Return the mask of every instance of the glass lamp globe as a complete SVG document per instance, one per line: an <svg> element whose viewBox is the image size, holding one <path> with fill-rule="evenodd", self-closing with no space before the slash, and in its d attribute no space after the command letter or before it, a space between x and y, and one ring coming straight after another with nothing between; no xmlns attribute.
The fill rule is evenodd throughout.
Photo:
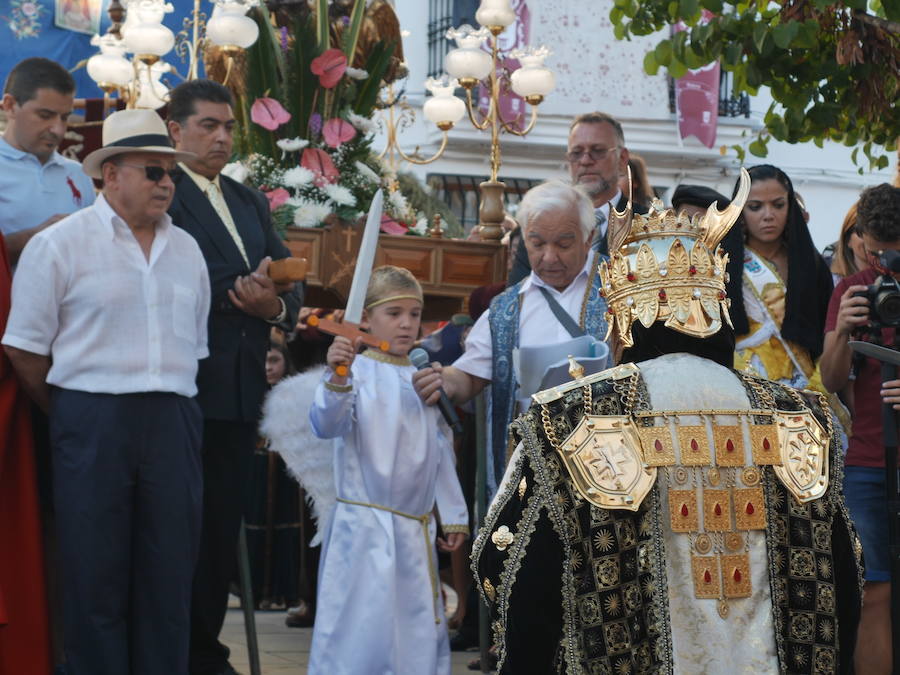
<svg viewBox="0 0 900 675"><path fill-rule="evenodd" d="M458 47L447 54L445 60L445 66L450 76L459 80L460 85L467 88L471 88L479 81L487 77L492 68L492 60L490 55L480 48L482 44L491 32L486 28L476 30L466 24L457 29L451 29L447 31L446 38L456 40Z"/></svg>
<svg viewBox="0 0 900 675"><path fill-rule="evenodd" d="M544 66L544 59L551 54L550 50L543 46L536 49L516 50L510 53L511 57L520 60L522 66L511 74L511 85L514 92L533 105L540 103L546 95L550 93L555 87L555 77L551 70Z"/></svg>
<svg viewBox="0 0 900 675"><path fill-rule="evenodd" d="M454 91L458 85L457 79L450 79L447 75L443 75L440 79L430 78L425 82L425 86L433 95L423 104L423 112L427 119L444 131L448 130L466 114L466 108L464 102L454 95Z"/></svg>
<svg viewBox="0 0 900 675"><path fill-rule="evenodd" d="M174 47L175 37L171 30L162 24L163 17L167 13L174 11L173 5L162 0L131 0L128 5L128 16L122 30L127 50L146 63L153 63ZM136 16L134 23L128 25L133 12Z"/></svg>
<svg viewBox="0 0 900 675"><path fill-rule="evenodd" d="M228 49L246 49L257 41L259 30L257 23L245 14L251 7L258 5L255 1L245 2L238 0L216 0L214 9L206 28L206 36L212 44Z"/></svg>
<svg viewBox="0 0 900 675"><path fill-rule="evenodd" d="M505 28L514 22L516 17L514 12L510 5L509 0L482 0L479 8L476 12L475 19L481 26Z"/></svg>
<svg viewBox="0 0 900 675"><path fill-rule="evenodd" d="M91 44L100 48L100 53L94 55L89 58L86 67L89 75L102 90L108 91L128 85L134 75L132 64L125 57L125 44L115 36L108 33L102 37L95 35L91 40Z"/></svg>

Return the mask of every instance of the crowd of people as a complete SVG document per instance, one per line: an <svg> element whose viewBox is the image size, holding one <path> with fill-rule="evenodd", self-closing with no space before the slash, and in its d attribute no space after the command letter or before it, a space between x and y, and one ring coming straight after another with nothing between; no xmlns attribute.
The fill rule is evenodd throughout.
<svg viewBox="0 0 900 675"><path fill-rule="evenodd" d="M621 123L603 112L579 115L571 123L566 151L570 179L542 182L522 196L507 236L509 278L473 292L468 310L423 341L423 289L409 271L388 265L371 271L362 323L387 351L318 332L306 318L327 311L303 307L303 283L273 283L267 266L290 254L274 229L266 196L222 174L233 153L234 102L228 89L210 80L190 80L171 90L165 122L154 110L122 110L104 119L101 145L79 164L58 153L74 103L75 84L66 69L45 58L21 61L6 79L2 103L7 122L0 144L0 333L0 535L20 553L0 556L0 673L233 675L220 635L237 572L236 544L245 525L256 608L285 610L287 625L314 626L309 673L450 673L450 651L478 643L478 602L489 606L494 666L506 673L587 672L892 672L891 585L882 406L900 407L900 380L882 382L879 361L851 352L853 338L894 347L898 322L871 289L900 275L900 185L868 187L844 219L828 262L813 245L806 210L788 174L771 164L743 170L730 198L701 185L680 184L666 209L655 196L644 161L628 151ZM443 398L463 412L466 432L454 435L435 405ZM457 615L446 617L442 577L460 596ZM492 501L484 522L473 521L476 487ZM475 446L486 446L484 485L475 486ZM417 369L409 353L421 343L434 361ZM474 426L474 401L484 401L485 423Z"/></svg>

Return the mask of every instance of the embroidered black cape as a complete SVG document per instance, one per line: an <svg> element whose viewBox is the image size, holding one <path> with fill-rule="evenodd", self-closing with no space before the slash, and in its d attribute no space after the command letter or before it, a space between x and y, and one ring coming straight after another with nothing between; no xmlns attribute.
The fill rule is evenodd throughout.
<svg viewBox="0 0 900 675"><path fill-rule="evenodd" d="M654 487L637 512L600 509L580 498L545 433L538 404L512 424L512 434L522 445L487 516L473 549L473 569L482 598L489 606L501 673L674 673L662 528L668 527L667 514L662 514L658 487ZM843 467L839 446L831 439L828 490L820 500L799 504L775 476L771 466L761 467L768 519L766 538L778 660L783 673L850 673L861 598L861 549L841 495ZM585 411L580 388L548 404L555 436L562 440L575 428ZM622 386L612 378L592 383L592 414L624 415ZM781 411L796 411L800 405L784 386L759 379L757 384L768 389ZM503 525L513 534L513 542L501 550L490 538ZM827 413L813 403L808 407L822 424ZM765 408L748 386L751 406ZM642 381L644 409L650 409Z"/></svg>

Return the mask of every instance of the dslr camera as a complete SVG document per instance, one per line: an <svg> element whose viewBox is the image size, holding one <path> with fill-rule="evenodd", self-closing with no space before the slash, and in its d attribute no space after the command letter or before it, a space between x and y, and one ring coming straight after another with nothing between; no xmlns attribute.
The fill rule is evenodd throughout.
<svg viewBox="0 0 900 675"><path fill-rule="evenodd" d="M871 323L870 329L878 329L884 327L900 327L900 282L890 274L883 274L877 278L873 284L868 286L865 290L854 293L854 297L866 297L869 301L869 319ZM900 251L894 250L886 250L879 257L879 267L891 273L900 274Z"/></svg>

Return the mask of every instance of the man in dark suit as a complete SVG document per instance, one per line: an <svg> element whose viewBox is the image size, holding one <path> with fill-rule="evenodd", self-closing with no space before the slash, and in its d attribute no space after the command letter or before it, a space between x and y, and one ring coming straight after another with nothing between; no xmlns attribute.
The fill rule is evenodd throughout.
<svg viewBox="0 0 900 675"><path fill-rule="evenodd" d="M228 649L217 640L227 609L228 593L236 562L236 550L248 473L262 401L266 390L265 361L271 327L276 324L291 332L301 304L301 288L275 286L267 275L269 261L289 256L289 252L273 228L266 196L221 174L232 153L234 121L230 91L209 79L182 83L170 92L168 127L178 149L196 153L196 159L182 165L175 179L176 193L169 211L174 223L187 231L197 240L208 266L212 295L209 323L209 358L201 362L198 375L198 400L204 415L203 448L204 501L201 546L192 591L190 671L192 675L214 675L235 673L228 662Z"/></svg>
<svg viewBox="0 0 900 675"><path fill-rule="evenodd" d="M566 156L573 184L579 185L586 191L593 201L597 223L597 229L593 248L604 255L608 254L606 231L610 204L614 204L618 211L624 210L627 202L627 195L622 195L618 185L619 175L626 175L629 153L625 145L624 134L621 124L614 118L602 112L592 112L576 116L570 127ZM515 258L508 280L510 286L527 276L531 271L523 237L514 253ZM634 205L634 211L641 213L648 211L644 205Z"/></svg>

